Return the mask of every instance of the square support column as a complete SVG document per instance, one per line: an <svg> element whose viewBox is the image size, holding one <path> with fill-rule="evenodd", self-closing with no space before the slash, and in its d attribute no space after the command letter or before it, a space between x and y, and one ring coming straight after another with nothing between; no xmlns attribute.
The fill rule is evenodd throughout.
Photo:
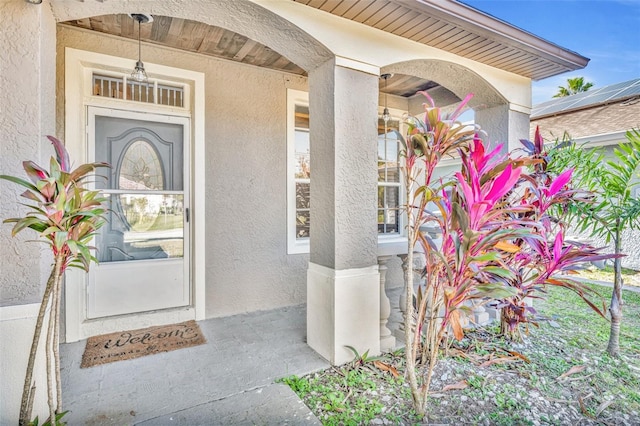
<svg viewBox="0 0 640 426"><path fill-rule="evenodd" d="M355 347L360 355L369 350L369 355L376 355L380 353L380 298L378 265L365 268L338 270L310 263L307 275L307 343L318 353L334 365L339 365L353 360L355 355L347 346Z"/></svg>
<svg viewBox="0 0 640 426"><path fill-rule="evenodd" d="M529 131L530 115L521 108L517 108L511 105L504 104L489 108L476 110L475 121L488 134L489 140L487 142L493 147L500 143L504 143L504 153L512 151L522 146L518 140L529 137Z"/></svg>
<svg viewBox="0 0 640 426"><path fill-rule="evenodd" d="M339 364L352 360L354 355L345 345L353 346L361 354L368 350L371 355L380 353L379 331L380 293L377 259L377 123L378 75L336 65L332 59L309 73L310 91L310 138L312 181L311 187L310 262L307 279L307 341L310 346L333 364Z"/></svg>

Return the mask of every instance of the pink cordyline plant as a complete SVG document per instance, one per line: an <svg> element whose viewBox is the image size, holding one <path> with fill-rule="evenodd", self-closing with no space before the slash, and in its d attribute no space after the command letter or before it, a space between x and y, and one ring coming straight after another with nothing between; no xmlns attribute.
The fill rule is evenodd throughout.
<svg viewBox="0 0 640 426"><path fill-rule="evenodd" d="M439 348L449 327L458 340L463 336L463 318L469 309L465 302L486 297L505 297L513 294L512 289L501 282L496 282L493 277L511 276L511 270L501 263L500 253L497 247L502 241L527 235L527 228L505 226L505 214L509 211L515 212L521 208L507 206L502 199L511 191L519 180L521 169L506 159L495 157L502 147L487 153L475 128L469 129L454 121L458 114L469 100L469 95L449 120L442 120L439 110L432 105L426 108L425 123L415 118L408 121L409 129L405 152L406 158L407 216L409 220L408 233L408 264L412 266L414 246L420 244L426 256L425 283L419 286L415 308L413 304L413 272L408 270L406 278L407 301L405 322L406 358L408 375L415 408L419 414L424 414L432 374ZM463 169L452 183L433 182L433 172L440 159L455 152L462 158ZM426 235L418 229L426 223L435 223L441 228L442 243L440 248ZM428 371L422 383L418 383L415 371L416 360L428 364ZM439 215L427 211L431 202L439 211Z"/></svg>
<svg viewBox="0 0 640 426"><path fill-rule="evenodd" d="M72 170L68 153L61 141L51 136L47 136L55 148L56 158L51 158L48 171L31 161L24 161L23 166L29 180L1 174L0 178L16 183L27 189L21 196L32 202L26 206L31 209L24 217L5 219L4 223L15 223L12 232L13 236L27 228L36 231L43 242L51 248L54 261L51 273L46 285L37 320L26 372L20 411L19 425L27 425L31 420L31 414L36 385L32 381L34 365L47 306L51 306L47 328L45 352L47 361L47 390L50 424L57 424L63 415L62 407L59 351L59 322L62 279L67 267L77 267L87 271L91 262L97 260L91 253L90 242L98 229L103 225L105 209L102 204L104 200L97 191L91 191L84 188L84 182L97 167L108 167L107 163L95 163L83 164ZM56 383L56 396L54 399L52 379L55 376ZM55 368L55 375L51 371L52 357Z"/></svg>
<svg viewBox="0 0 640 426"><path fill-rule="evenodd" d="M471 96L465 98L451 118L444 120L431 99L425 94L430 104L425 107L424 121L414 118L407 119L408 133L403 153L405 157L405 183L407 191L408 251L406 282L405 338L407 371L415 409L418 414L424 415L432 375L439 349L450 331L457 340L464 337L463 324L474 300L497 301L506 311L509 329L516 329L519 323L527 321L526 311L520 312L524 297L543 290L545 285L559 285L578 292L592 307L597 308L586 296L590 290L561 275L584 261L604 258L594 248L564 244L564 227L553 230L552 219L546 214L550 207L570 199L577 194L564 188L571 177L571 170L541 183L540 176L526 174L523 168L530 166L538 170L542 160L535 156L512 158L502 153L502 144L487 152L476 128L467 128L454 121ZM434 170L440 160L455 152L461 157L462 167L451 182L433 180ZM415 299L413 288L413 252L418 244L426 256L426 263ZM440 227L442 239L440 247L419 228L427 224ZM419 381L415 371L416 361L427 365L426 375ZM548 246L547 237L554 232L553 249ZM439 213L428 210L433 205ZM536 143L543 146L537 138Z"/></svg>
<svg viewBox="0 0 640 426"><path fill-rule="evenodd" d="M534 308L526 304L526 298L540 298L548 285L563 287L576 293L602 317L605 313L604 304L601 296L589 287L571 277L577 270L583 268L586 263L616 257L613 255L601 254L599 249L583 244L567 241L565 236L566 226L557 216L569 203L584 202L590 197L586 192L567 188L572 178L573 169L567 169L555 177L547 171L547 156L539 130L537 128L534 141L521 140L534 164L533 172L525 176L522 183L527 185L518 203L531 207L527 212L520 213L519 218L524 223L530 223L536 228L536 238L529 236L513 241L504 254L513 272L513 277L504 281L518 291L515 296L498 302L495 306L501 308L501 333L511 339L517 340L521 338L519 325L525 323L536 324L532 317L536 312Z"/></svg>

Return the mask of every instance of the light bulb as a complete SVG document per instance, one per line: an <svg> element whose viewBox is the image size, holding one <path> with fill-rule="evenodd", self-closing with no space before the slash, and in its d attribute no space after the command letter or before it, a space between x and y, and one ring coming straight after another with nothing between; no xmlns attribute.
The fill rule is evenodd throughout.
<svg viewBox="0 0 640 426"><path fill-rule="evenodd" d="M132 80L139 82L147 82L148 78L146 72L144 68L144 64L140 61L137 61L134 69L130 76Z"/></svg>
<svg viewBox="0 0 640 426"><path fill-rule="evenodd" d="M390 113L387 107L385 107L383 111L382 118L385 123L389 123L388 122L391 118Z"/></svg>

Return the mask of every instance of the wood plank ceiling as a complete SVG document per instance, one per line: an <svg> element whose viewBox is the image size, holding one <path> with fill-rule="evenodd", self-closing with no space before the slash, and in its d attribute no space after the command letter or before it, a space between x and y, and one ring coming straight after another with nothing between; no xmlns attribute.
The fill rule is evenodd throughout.
<svg viewBox="0 0 640 426"><path fill-rule="evenodd" d="M257 66L299 75L307 75L304 70L277 52L266 46L235 32L195 21L155 15L152 23L141 25L141 40L144 42ZM137 23L126 14L100 16L64 22L63 24L135 40L137 40ZM426 90L438 85L434 82L407 75L397 74L388 79L386 93L406 97L414 95L418 90ZM381 92L385 92L384 82L381 78L380 85ZM145 57L143 48L143 62Z"/></svg>
<svg viewBox="0 0 640 426"><path fill-rule="evenodd" d="M195 21L163 16L154 15L152 23L142 24L140 36L142 41L149 43L253 65L300 75L306 75L305 71L294 63L270 48L235 32ZM137 23L126 14L100 16L64 22L65 24L90 30L131 39L137 40Z"/></svg>

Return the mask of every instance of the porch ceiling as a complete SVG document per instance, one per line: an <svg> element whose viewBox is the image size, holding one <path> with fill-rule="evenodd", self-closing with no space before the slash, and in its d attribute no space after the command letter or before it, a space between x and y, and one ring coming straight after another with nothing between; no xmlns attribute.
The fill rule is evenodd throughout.
<svg viewBox="0 0 640 426"><path fill-rule="evenodd" d="M455 0L291 0L310 7L440 49L495 67L537 80L586 66L588 59L542 39ZM141 25L141 39L145 42L299 75L306 75L305 70L274 50L243 35L226 29L191 20L165 16L155 15L153 23ZM137 32L134 20L125 14L115 14L68 21L63 24L136 40ZM389 80L385 91L383 79L380 83L380 91L399 96L408 97L419 91L438 86L435 82L417 77L396 74Z"/></svg>
<svg viewBox="0 0 640 426"><path fill-rule="evenodd" d="M538 37L467 5L455 0L293 0L293 1L412 40L453 53L457 55L536 80L542 79L573 70L585 67L589 59Z"/></svg>
<svg viewBox="0 0 640 426"><path fill-rule="evenodd" d="M267 46L232 31L195 21L171 17L154 15L153 23L141 25L141 40L149 43L257 66L300 75L306 75L305 71L297 65ZM126 13L117 15L106 15L63 22L63 24L126 38L137 40L137 24ZM417 91L431 89L439 84L418 77L396 74L388 79L386 91L382 79L379 87L381 92L406 97L414 95Z"/></svg>
<svg viewBox="0 0 640 426"><path fill-rule="evenodd" d="M154 15L152 23L140 25L140 39L145 42L200 54L217 57L243 63L301 75L306 75L305 71L297 65L270 48L235 32L195 21L171 17ZM136 22L125 13L115 15L106 15L63 22L69 25L108 34L136 40L138 35Z"/></svg>

